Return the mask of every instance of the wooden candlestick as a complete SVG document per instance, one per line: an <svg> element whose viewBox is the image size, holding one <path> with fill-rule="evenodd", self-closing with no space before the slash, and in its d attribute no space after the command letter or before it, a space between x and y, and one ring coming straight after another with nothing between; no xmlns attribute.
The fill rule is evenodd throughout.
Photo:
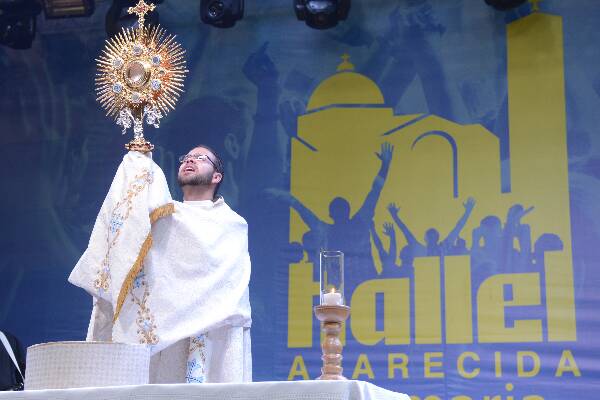
<svg viewBox="0 0 600 400"><path fill-rule="evenodd" d="M322 373L317 379L322 380L347 380L342 374L343 369L341 366L343 345L339 338L342 324L350 315L350 307L343 305L321 305L313 308L317 319L322 322L322 329L325 333L325 337L322 343L322 358L323 362Z"/></svg>

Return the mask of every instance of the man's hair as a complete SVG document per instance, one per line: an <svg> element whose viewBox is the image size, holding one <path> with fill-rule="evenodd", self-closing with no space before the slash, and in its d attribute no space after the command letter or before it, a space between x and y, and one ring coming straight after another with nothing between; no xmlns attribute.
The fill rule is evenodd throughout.
<svg viewBox="0 0 600 400"><path fill-rule="evenodd" d="M211 147L204 144L200 144L194 147L195 148L201 147L210 151L214 155L213 160L215 171L221 174L222 177L220 182L216 185L213 197L217 198L218 191L220 186L224 179L225 174L224 171L224 167L223 162L221 158L217 152Z"/></svg>

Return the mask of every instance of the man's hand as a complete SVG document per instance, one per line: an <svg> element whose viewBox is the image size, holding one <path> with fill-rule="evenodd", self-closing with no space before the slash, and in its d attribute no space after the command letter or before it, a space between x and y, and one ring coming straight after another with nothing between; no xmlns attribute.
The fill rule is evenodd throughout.
<svg viewBox="0 0 600 400"><path fill-rule="evenodd" d="M278 72L274 64L266 52L269 42L264 42L262 46L255 52L250 54L243 67L243 72L247 79L257 86L270 82L276 82L278 78Z"/></svg>
<svg viewBox="0 0 600 400"><path fill-rule="evenodd" d="M384 227L383 233L390 238L395 236L395 232L394 229L393 224L387 222L383 224L383 229Z"/></svg>
<svg viewBox="0 0 600 400"><path fill-rule="evenodd" d="M381 160L383 164L389 165L390 161L391 162L394 146L387 142L385 142L381 145L381 149L380 153L375 153L377 157Z"/></svg>
<svg viewBox="0 0 600 400"><path fill-rule="evenodd" d="M397 207L395 203L390 203L387 208L389 212L392 216L397 216L398 213L400 209L401 208Z"/></svg>
<svg viewBox="0 0 600 400"><path fill-rule="evenodd" d="M475 200L471 197L469 197L463 205L466 211L470 212L474 207L475 205Z"/></svg>

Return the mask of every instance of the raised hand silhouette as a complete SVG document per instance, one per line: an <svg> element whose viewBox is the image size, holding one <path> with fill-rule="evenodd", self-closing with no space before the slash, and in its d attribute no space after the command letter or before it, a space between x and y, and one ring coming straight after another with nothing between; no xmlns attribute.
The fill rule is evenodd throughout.
<svg viewBox="0 0 600 400"><path fill-rule="evenodd" d="M391 215L397 215L400 209L394 202L388 204L387 208Z"/></svg>
<svg viewBox="0 0 600 400"><path fill-rule="evenodd" d="M386 165L388 165L391 161L393 153L394 146L389 143L386 142L381 145L381 150L379 153L375 153L378 158Z"/></svg>
<svg viewBox="0 0 600 400"><path fill-rule="evenodd" d="M267 50L269 42L267 41L255 52L250 54L243 67L243 72L247 79L257 86L266 83L277 81L279 74L277 69L267 53Z"/></svg>
<svg viewBox="0 0 600 400"><path fill-rule="evenodd" d="M464 209L470 212L474 207L475 205L475 200L471 197L469 197L463 204Z"/></svg>
<svg viewBox="0 0 600 400"><path fill-rule="evenodd" d="M387 222L383 224L383 233L387 236L391 238L391 237L395 237L395 231L393 225L393 224Z"/></svg>

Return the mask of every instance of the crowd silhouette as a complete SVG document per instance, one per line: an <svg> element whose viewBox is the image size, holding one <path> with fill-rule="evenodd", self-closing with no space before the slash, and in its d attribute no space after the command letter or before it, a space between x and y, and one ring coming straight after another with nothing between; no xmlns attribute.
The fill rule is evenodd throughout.
<svg viewBox="0 0 600 400"><path fill-rule="evenodd" d="M531 228L523 219L534 210L534 206L526 208L520 203L510 207L504 220L495 215L487 215L481 219L479 225L472 229L470 247L462 234L476 204L476 200L470 196L463 203L464 211L451 231L443 239L437 227L427 229L422 240L418 239L402 218L399 205L393 202L386 205L390 220L383 223L381 238L374 221L375 210L386 181L393 153L393 145L384 142L377 156L381 162L381 166L365 199L355 214L351 215L349 202L344 197L336 197L329 203L329 213L332 223L322 220L291 193L274 188L266 190L272 196L286 203L297 212L309 229L302 237L302 242L291 245L298 257L291 257L290 262L306 261L318 267L319 251L323 249L333 249L344 251L348 279L357 283L365 276L374 273L384 276L394 275L405 276L412 274L415 258L470 255L473 274L482 279L493 274L529 271L542 266L545 252L562 250L563 244L557 235L550 233L541 234L532 247ZM371 249L372 240L382 267L377 269ZM400 231L404 239L400 241L395 229Z"/></svg>

